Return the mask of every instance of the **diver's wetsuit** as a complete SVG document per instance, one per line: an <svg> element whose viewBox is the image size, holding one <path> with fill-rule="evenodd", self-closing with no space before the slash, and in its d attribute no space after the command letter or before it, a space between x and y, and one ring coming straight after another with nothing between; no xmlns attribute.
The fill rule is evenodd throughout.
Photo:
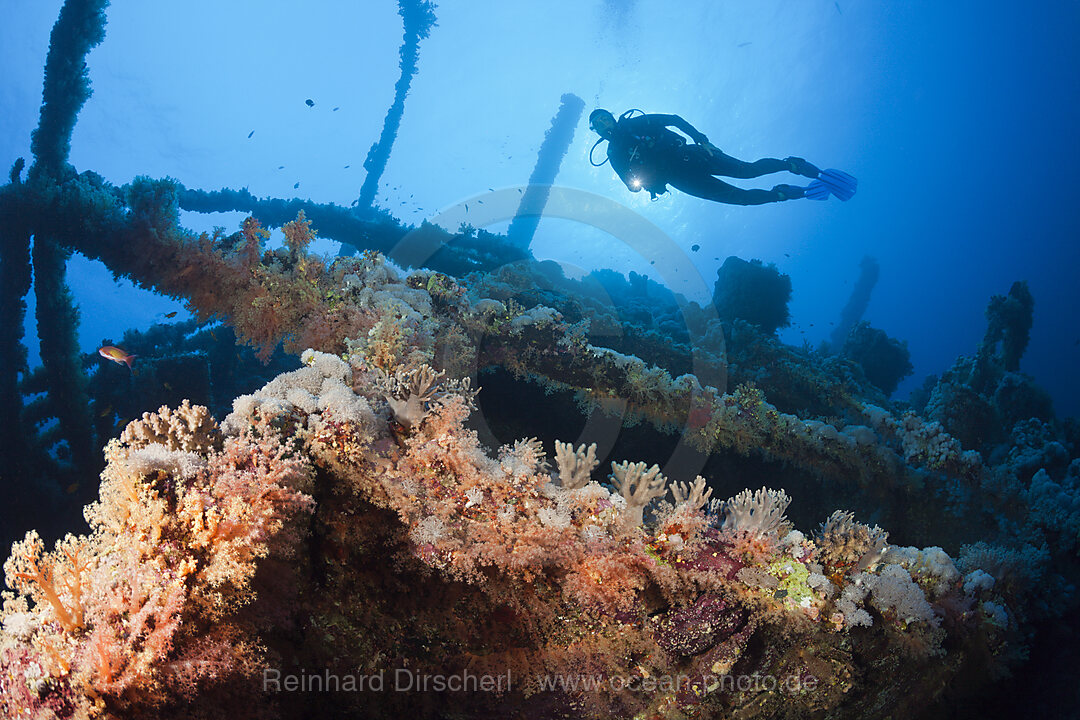
<svg viewBox="0 0 1080 720"><path fill-rule="evenodd" d="M667 183L685 193L708 200L737 205L756 205L788 199L775 190L737 188L714 177L718 175L744 179L792 169L790 163L784 160L768 158L749 163L736 159L717 150L710 152L702 144L688 145L683 137L666 128L671 126L683 131L697 143L707 142L704 136L678 115L647 114L618 120L611 137L607 153L612 166L626 185L634 192L643 187L655 196L667 191Z"/></svg>

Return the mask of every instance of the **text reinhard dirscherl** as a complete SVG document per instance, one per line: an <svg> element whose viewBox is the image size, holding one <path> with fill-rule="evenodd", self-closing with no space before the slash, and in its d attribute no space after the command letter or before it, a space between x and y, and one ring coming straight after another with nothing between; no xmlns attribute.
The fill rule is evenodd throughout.
<svg viewBox="0 0 1080 720"><path fill-rule="evenodd" d="M500 694L511 692L513 684L509 670L502 674L476 674L466 669L453 673L423 673L409 669L380 670L369 673L336 673L329 670L310 672L302 669L286 672L276 668L265 668L263 672L263 691L276 693L285 692L317 693L332 692L487 692ZM781 678L756 673L748 675L699 676L695 678L689 675L631 676L551 675L534 677L532 687L543 691L580 692L668 692L696 688L711 692L751 691L780 692L790 694L812 691L817 687L818 679L812 676L793 675Z"/></svg>

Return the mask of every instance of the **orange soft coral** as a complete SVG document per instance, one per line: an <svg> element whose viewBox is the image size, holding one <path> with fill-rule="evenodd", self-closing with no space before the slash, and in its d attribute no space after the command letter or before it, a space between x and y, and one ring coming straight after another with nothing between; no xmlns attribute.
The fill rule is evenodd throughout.
<svg viewBox="0 0 1080 720"><path fill-rule="evenodd" d="M15 546L4 567L8 584L20 594L5 603L5 627L17 628L27 647L39 653L38 663L50 677L37 697L42 707L79 706L86 715L106 709L137 717L178 689L172 666L205 681L251 671L259 643L243 625L234 625L236 613L253 600L252 583L257 563L268 557L287 559L299 543L313 502L304 490L310 482L308 468L265 422L256 417L243 430L226 438L220 450L216 427L202 409L185 406L178 413L165 409L131 425L121 441L112 441L107 450L108 465L102 477L101 500L86 509L93 533L84 537L67 536L48 554L35 531ZM27 707L14 701L0 687L0 707ZM207 672L197 670L202 650L211 653ZM54 693L80 691L64 700ZM230 639L228 645L207 640L214 637ZM70 677L71 685L54 681Z"/></svg>

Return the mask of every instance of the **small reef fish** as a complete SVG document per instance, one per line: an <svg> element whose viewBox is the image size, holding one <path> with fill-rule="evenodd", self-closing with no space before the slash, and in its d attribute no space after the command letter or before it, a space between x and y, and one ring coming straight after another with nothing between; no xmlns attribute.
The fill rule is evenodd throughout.
<svg viewBox="0 0 1080 720"><path fill-rule="evenodd" d="M305 103L308 107L314 107L315 103L312 99L307 99L306 98Z"/></svg>
<svg viewBox="0 0 1080 720"><path fill-rule="evenodd" d="M247 138L250 139L253 135L255 131L253 130L248 134Z"/></svg>
<svg viewBox="0 0 1080 720"><path fill-rule="evenodd" d="M101 346L98 350L99 355L118 364L126 364L132 370L132 362L136 355L127 353L123 350L114 346Z"/></svg>

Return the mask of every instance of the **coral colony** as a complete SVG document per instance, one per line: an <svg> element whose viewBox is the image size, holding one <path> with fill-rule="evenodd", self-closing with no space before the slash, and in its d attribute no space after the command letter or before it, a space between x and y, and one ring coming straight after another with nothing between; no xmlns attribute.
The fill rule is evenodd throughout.
<svg viewBox="0 0 1080 720"><path fill-rule="evenodd" d="M1015 370L1031 318L1022 283L991 303L987 341L935 384L923 406L900 412L868 379L862 360L786 348L768 330L736 317L720 320L638 276L574 281L529 258L453 275L422 267L405 274L374 249L331 263L307 253L318 209L285 222L286 248L264 251L265 229L252 217L235 235L188 233L176 221L183 191L172 181L141 178L122 188L66 165L67 138L88 89L80 57L103 37L104 2L71 0L54 29L35 164L24 181L19 167L0 192L5 283L29 264L28 238L82 252L160 292L185 299L201 318L219 318L265 358L281 345L302 363L235 401L223 417L186 401L145 413L107 442L97 499L84 509L89 531L47 545L34 530L15 543L6 562L0 657L0 709L9 718L368 717L417 713L425 717L909 717L932 707L947 687L969 695L1020 663L1037 623L1064 613L1080 523L1076 462L1037 389ZM535 434L489 449L472 423L485 399L470 378L477 368L500 368L485 378L517 392L511 427L536 427ZM583 412L601 416L618 400L629 441L612 449L574 442ZM649 459L675 444L700 460L701 474L670 478ZM402 233L381 221L362 226L373 239ZM475 257L475 234L465 233L460 257ZM790 293L758 263L752 274Z"/></svg>

